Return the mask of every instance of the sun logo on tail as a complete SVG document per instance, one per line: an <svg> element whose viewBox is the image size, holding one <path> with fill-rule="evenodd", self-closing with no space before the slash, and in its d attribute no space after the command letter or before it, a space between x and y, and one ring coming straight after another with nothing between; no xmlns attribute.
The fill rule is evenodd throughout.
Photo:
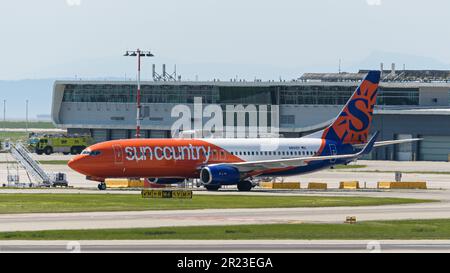
<svg viewBox="0 0 450 273"><path fill-rule="evenodd" d="M325 130L324 134L324 138L341 142L343 144L361 144L366 142L368 138L371 123L376 102L378 86L379 76L375 83L370 80L374 76L369 73L368 77L363 81L346 105L340 114L330 127ZM375 79L377 78L375 74Z"/></svg>

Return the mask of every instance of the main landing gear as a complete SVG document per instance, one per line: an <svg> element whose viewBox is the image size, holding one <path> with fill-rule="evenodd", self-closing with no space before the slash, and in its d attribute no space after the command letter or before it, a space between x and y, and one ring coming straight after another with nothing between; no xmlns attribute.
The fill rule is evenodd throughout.
<svg viewBox="0 0 450 273"><path fill-rule="evenodd" d="M253 187L253 185L251 181L240 181L237 185L238 190L241 191L246 192L251 191L251 190Z"/></svg>
<svg viewBox="0 0 450 273"><path fill-rule="evenodd" d="M103 182L98 184L98 189L101 190L101 191L106 190L106 183Z"/></svg>
<svg viewBox="0 0 450 273"><path fill-rule="evenodd" d="M253 181L244 180L246 181L240 181L237 185L238 190L242 192L246 192L251 191L251 190L255 185L251 182ZM204 185L205 189L209 191L218 191L221 187L221 185Z"/></svg>
<svg viewBox="0 0 450 273"><path fill-rule="evenodd" d="M218 191L221 187L221 185L205 185L205 188L209 191Z"/></svg>

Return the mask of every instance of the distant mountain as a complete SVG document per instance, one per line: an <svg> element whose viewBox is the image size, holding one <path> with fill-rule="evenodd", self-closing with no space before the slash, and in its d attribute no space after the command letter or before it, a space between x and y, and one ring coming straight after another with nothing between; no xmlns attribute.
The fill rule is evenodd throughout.
<svg viewBox="0 0 450 273"><path fill-rule="evenodd" d="M356 70L361 69L380 69L381 62L385 63L383 68L390 71L392 63L396 63L396 69L399 70L403 69L404 64L406 69L416 69L423 70L427 69L434 70L450 70L450 64L442 62L430 57L420 56L408 54L393 52L374 51L367 57L359 63L352 66L352 68Z"/></svg>
<svg viewBox="0 0 450 273"><path fill-rule="evenodd" d="M51 110L53 87L55 80L60 80L60 78L56 79L32 79L28 80L0 81L0 120L3 120L3 101L6 100L6 120L26 120L26 100L29 99L29 120L35 120L48 119L47 117L51 114ZM123 80L123 78L95 78L91 80Z"/></svg>
<svg viewBox="0 0 450 273"><path fill-rule="evenodd" d="M47 115L51 113L52 92L54 80L52 79L40 79L38 80L29 80L7 81L0 81L0 118L3 119L3 101L6 100L6 119L11 120L24 120L26 117L26 100L29 99L29 119L36 119L38 115Z"/></svg>

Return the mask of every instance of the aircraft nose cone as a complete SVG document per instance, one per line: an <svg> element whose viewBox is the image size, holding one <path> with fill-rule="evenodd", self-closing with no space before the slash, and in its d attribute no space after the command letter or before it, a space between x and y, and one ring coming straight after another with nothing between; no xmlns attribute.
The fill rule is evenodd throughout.
<svg viewBox="0 0 450 273"><path fill-rule="evenodd" d="M82 160L80 156L77 156L73 158L68 162L68 166L75 171L80 172L80 168L81 166L80 161Z"/></svg>
<svg viewBox="0 0 450 273"><path fill-rule="evenodd" d="M77 159L73 158L69 160L68 165L71 169L75 170L77 164L76 165L76 160Z"/></svg>

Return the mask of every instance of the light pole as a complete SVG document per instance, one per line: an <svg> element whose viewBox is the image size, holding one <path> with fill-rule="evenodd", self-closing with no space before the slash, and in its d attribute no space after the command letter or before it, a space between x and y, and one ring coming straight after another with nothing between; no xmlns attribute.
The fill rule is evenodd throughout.
<svg viewBox="0 0 450 273"><path fill-rule="evenodd" d="M123 56L130 57L137 57L138 68L137 79L137 107L136 128L136 138L140 138L141 136L140 129L141 131L141 119L142 121L141 114L141 86L140 82L141 64L141 57L154 57L154 55L149 51L142 51L139 49L135 50L137 51L126 51L125 55Z"/></svg>

